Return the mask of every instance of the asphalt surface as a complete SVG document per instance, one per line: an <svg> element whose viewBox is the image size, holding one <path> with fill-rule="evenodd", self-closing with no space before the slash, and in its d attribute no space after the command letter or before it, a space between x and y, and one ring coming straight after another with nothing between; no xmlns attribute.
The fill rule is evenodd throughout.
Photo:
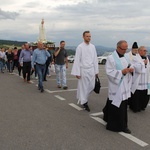
<svg viewBox="0 0 150 150"><path fill-rule="evenodd" d="M49 78L47 77L48 82L44 82L45 91L42 94L37 88L37 80L31 79L33 84L24 83L22 78L18 76L16 69L12 75L5 71L5 74L0 73L0 150L150 150L150 106L148 106L146 110L138 113L134 113L128 109L128 125L132 133L131 135L108 131L105 127L105 123L102 119L103 115L102 110L106 103L108 86L107 79L104 68L104 65L99 65L100 69L99 75L102 85L100 94L96 94L92 92L89 98L89 106L91 110L90 112L83 110L81 106L77 104L76 96L77 80L75 77L70 75L72 64L69 64L69 67L67 71L67 80L68 90L58 89L56 84L55 73L52 72L52 76Z"/></svg>

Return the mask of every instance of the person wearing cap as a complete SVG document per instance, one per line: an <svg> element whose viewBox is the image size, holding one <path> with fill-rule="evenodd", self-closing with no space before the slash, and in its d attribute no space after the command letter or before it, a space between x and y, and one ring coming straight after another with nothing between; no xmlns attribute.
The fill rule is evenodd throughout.
<svg viewBox="0 0 150 150"><path fill-rule="evenodd" d="M138 47L137 42L134 42L132 46L132 48L130 52L127 54L129 54L129 58L132 63L133 58L137 55L135 54L138 54Z"/></svg>
<svg viewBox="0 0 150 150"><path fill-rule="evenodd" d="M131 97L130 102L129 108L134 112L139 112L145 110L149 101L150 89L150 66L149 59L147 57L146 53L147 51L145 46L140 46L138 50L138 55L137 53L135 58L134 56L133 62L132 60L135 70L133 74L133 79L131 91L132 93Z"/></svg>

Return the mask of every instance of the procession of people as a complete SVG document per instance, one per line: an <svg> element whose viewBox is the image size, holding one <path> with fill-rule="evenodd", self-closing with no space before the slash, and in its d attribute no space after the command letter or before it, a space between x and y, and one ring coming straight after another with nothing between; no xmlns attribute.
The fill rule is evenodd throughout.
<svg viewBox="0 0 150 150"><path fill-rule="evenodd" d="M127 53L128 48L128 44L126 40L121 40L116 44L116 49L107 59L105 67L106 73L108 80L108 97L106 101L106 104L103 109L104 117L103 115L103 120L107 122L106 129L117 132L121 131L130 134L131 132L128 126L128 106L134 113L142 111L145 111L149 101L150 89L150 65L149 60L147 56L147 51L145 46L138 47L137 41L133 43L131 51ZM65 48L65 41L62 40L59 47L55 50L53 55L49 52L47 47L40 40L37 44L37 48L33 51L27 42L18 51L16 46L14 49L10 48L5 52L4 47L0 51L0 65L1 73L5 73L4 69L6 68L11 75L16 67L17 67L19 76L21 75L21 66L22 70L23 81L26 83L31 83L30 79L34 71L38 76L38 88L42 94L44 89L43 81L47 81L46 76L48 73L48 69L51 64L55 65L56 80L56 84L57 88L62 88L66 91L69 87L67 86L66 69L68 68L67 51ZM84 110L90 112L90 108L88 104L88 99L90 94L93 90L95 86L95 78L98 77L99 73L97 54L95 46L91 42L91 35L90 31L84 31L82 37L83 35L83 42L77 46L76 51L75 58L71 73L73 75L77 78L78 82L77 89L77 98L78 104L82 105Z"/></svg>

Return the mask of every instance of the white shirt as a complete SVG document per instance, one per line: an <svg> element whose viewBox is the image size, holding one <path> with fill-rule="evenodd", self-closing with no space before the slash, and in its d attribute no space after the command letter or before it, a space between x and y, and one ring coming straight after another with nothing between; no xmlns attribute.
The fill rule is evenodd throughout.
<svg viewBox="0 0 150 150"><path fill-rule="evenodd" d="M1 52L0 50L0 58L5 59L5 55L6 57L5 52Z"/></svg>

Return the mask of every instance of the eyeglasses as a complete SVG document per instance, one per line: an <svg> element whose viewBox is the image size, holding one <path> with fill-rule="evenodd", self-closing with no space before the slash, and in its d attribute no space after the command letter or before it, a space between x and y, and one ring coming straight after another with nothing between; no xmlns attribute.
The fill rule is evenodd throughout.
<svg viewBox="0 0 150 150"><path fill-rule="evenodd" d="M143 52L147 52L147 50L143 50Z"/></svg>
<svg viewBox="0 0 150 150"><path fill-rule="evenodd" d="M128 50L126 49L122 49L124 48L118 47L122 50Z"/></svg>

